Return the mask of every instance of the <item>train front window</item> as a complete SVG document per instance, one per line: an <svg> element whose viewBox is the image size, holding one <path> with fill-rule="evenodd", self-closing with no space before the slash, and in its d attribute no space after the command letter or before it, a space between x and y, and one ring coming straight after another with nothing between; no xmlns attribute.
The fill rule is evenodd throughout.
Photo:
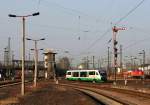
<svg viewBox="0 0 150 105"><path fill-rule="evenodd" d="M106 76L106 73L100 73L101 76Z"/></svg>
<svg viewBox="0 0 150 105"><path fill-rule="evenodd" d="M100 75L102 76L106 76L106 72L99 71Z"/></svg>
<svg viewBox="0 0 150 105"><path fill-rule="evenodd" d="M96 71L96 75L100 75L97 73Z"/></svg>

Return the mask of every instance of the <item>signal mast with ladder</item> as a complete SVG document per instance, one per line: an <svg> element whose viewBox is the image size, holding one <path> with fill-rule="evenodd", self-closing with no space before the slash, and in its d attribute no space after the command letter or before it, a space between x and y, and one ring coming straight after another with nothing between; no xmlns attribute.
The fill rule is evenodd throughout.
<svg viewBox="0 0 150 105"><path fill-rule="evenodd" d="M115 78L114 85L116 85L116 77L117 65L118 65L117 62L117 56L118 54L117 49L118 51L117 47L118 41L116 40L116 36L119 30L125 30L127 28L122 27L124 28L119 28L115 26L112 28L113 34L113 39L112 37L113 41L113 45L114 59L114 63L115 75L114 73Z"/></svg>

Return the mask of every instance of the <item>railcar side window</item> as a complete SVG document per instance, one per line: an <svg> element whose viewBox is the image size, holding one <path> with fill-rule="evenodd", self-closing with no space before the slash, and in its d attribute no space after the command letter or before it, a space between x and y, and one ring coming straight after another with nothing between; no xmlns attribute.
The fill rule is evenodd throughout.
<svg viewBox="0 0 150 105"><path fill-rule="evenodd" d="M71 72L68 72L67 75L71 75Z"/></svg>
<svg viewBox="0 0 150 105"><path fill-rule="evenodd" d="M79 76L79 72L73 72L73 77L78 77Z"/></svg>
<svg viewBox="0 0 150 105"><path fill-rule="evenodd" d="M90 70L89 75L95 75L95 71L91 71Z"/></svg>
<svg viewBox="0 0 150 105"><path fill-rule="evenodd" d="M80 72L80 77L86 77L87 76L87 72Z"/></svg>

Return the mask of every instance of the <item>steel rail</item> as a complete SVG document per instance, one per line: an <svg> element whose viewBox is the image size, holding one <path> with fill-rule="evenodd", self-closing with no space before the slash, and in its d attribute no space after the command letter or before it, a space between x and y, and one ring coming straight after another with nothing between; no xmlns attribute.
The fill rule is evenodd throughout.
<svg viewBox="0 0 150 105"><path fill-rule="evenodd" d="M75 88L75 89L80 91L93 98L99 102L100 103L107 105L123 105L121 103L113 100L103 95L90 90L83 89L77 88Z"/></svg>
<svg viewBox="0 0 150 105"><path fill-rule="evenodd" d="M0 88L4 88L10 86L12 86L21 84L21 80L19 81L18 79L17 81L13 81L5 82L5 83L0 85ZM27 83L31 82L31 80L26 80L25 83Z"/></svg>
<svg viewBox="0 0 150 105"><path fill-rule="evenodd" d="M106 105L137 105L135 104L130 102L126 100L124 100L120 98L110 95L108 95L101 90L99 89L88 87L75 85L63 84L59 84L57 85L71 87L84 93L88 95L97 100L97 101Z"/></svg>
<svg viewBox="0 0 150 105"><path fill-rule="evenodd" d="M94 85L89 84L91 85L87 84L83 84L77 83L76 84L77 85L88 87L92 87L103 90L111 91L121 93L130 95L137 96L145 98L150 99L150 94L139 90L138 89L134 89L122 88L123 87L127 87L125 86L118 87L114 86L106 87L102 87L98 84L92 84ZM70 83L74 85L75 85L74 83Z"/></svg>
<svg viewBox="0 0 150 105"><path fill-rule="evenodd" d="M108 88L107 87L108 91L112 91L122 93L131 95L136 96L142 97L145 98L150 99L150 94L148 93L141 92L138 90L132 90L120 88L116 88L112 87L113 88ZM105 88L105 90L106 90L106 89Z"/></svg>

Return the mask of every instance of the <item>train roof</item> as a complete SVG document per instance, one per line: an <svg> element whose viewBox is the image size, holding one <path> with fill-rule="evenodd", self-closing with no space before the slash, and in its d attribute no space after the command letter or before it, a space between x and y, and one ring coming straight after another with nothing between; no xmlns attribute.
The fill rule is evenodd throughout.
<svg viewBox="0 0 150 105"><path fill-rule="evenodd" d="M67 72L71 72L80 71L103 71L105 70L93 69L85 69L83 70L78 69L74 70L67 70Z"/></svg>

